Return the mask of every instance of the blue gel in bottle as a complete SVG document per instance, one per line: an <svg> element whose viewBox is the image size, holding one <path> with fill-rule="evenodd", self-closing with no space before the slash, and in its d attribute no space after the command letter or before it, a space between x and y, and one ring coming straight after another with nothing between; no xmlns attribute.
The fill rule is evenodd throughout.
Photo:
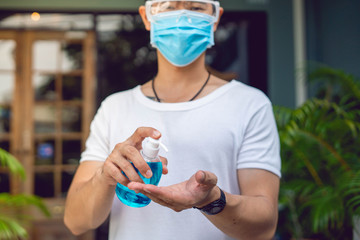
<svg viewBox="0 0 360 240"><path fill-rule="evenodd" d="M143 207L147 205L151 202L151 199L144 195L140 193L136 193L135 191L131 190L127 187L119 183L117 183L116 192L117 196L120 200L123 203L131 207L137 207L135 208ZM147 184L151 184L156 185L159 183L162 173L162 163L160 162L147 162L150 167L152 171L153 175L151 178L146 178L139 173L138 169L134 167L136 171L140 176L146 185Z"/></svg>
<svg viewBox="0 0 360 240"><path fill-rule="evenodd" d="M149 138L145 140L143 149L141 153L144 159L150 167L153 174L151 178L146 178L140 174L137 168L132 164L136 171L143 180L145 184L149 184L158 185L162 174L162 164L158 155L159 149L162 145L159 140ZM151 199L144 195L140 193L138 193L119 183L118 182L115 191L117 196L121 202L128 206L138 208L146 206L151 202Z"/></svg>

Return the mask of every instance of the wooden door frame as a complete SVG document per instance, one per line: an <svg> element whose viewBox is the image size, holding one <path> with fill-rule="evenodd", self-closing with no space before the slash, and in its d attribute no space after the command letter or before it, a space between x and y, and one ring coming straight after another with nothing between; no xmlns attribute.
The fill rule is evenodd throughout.
<svg viewBox="0 0 360 240"><path fill-rule="evenodd" d="M35 139L33 110L35 105L34 90L32 81L33 75L32 63L33 57L33 44L39 40L67 40L66 31L48 31L26 30L0 30L0 38L6 40L14 40L16 44L14 83L15 87L13 100L11 104L12 117L11 118L11 127L9 139L10 147L10 151L16 158L20 160L24 167L26 172L26 181L21 181L12 177L10 181L10 192L14 194L24 193L27 194L34 194L34 184L35 172L34 161L35 151L34 147ZM95 37L95 31L80 31L86 33L86 37L82 39L83 51L82 93L81 114L82 123L81 132L81 143L83 149L90 130L90 124L95 112L95 95L96 79L95 54L96 50ZM62 217L64 209L65 199L56 197L45 199L50 211L56 217L52 220L60 220L62 224ZM93 239L93 233L89 232L88 234L77 239ZM34 213L41 223L45 219L38 218L39 214ZM32 235L30 229L30 236Z"/></svg>

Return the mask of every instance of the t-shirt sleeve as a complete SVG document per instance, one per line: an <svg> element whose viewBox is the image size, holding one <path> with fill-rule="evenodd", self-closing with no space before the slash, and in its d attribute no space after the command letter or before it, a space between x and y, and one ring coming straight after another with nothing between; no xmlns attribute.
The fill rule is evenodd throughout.
<svg viewBox="0 0 360 240"><path fill-rule="evenodd" d="M271 104L269 101L260 108L249 118L248 123L245 129L243 141L238 154L237 167L238 169L253 168L263 169L271 172L281 177L281 171L280 146L278 133L277 129Z"/></svg>
<svg viewBox="0 0 360 240"><path fill-rule="evenodd" d="M90 133L85 145L85 149L81 156L80 162L85 161L105 161L109 153L109 123L106 117L106 113L105 107L103 102L95 116L90 126Z"/></svg>

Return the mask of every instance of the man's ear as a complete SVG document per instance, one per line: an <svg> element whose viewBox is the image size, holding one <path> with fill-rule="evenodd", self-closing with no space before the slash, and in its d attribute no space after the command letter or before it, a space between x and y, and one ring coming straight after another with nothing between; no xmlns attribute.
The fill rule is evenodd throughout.
<svg viewBox="0 0 360 240"><path fill-rule="evenodd" d="M215 32L217 28L220 21L222 15L223 15L224 10L221 6L219 9L219 17L218 21L214 24L214 30Z"/></svg>
<svg viewBox="0 0 360 240"><path fill-rule="evenodd" d="M151 25L148 19L147 18L146 14L146 10L145 6L140 6L139 9L139 13L141 17L144 24L146 30L150 31L150 27Z"/></svg>

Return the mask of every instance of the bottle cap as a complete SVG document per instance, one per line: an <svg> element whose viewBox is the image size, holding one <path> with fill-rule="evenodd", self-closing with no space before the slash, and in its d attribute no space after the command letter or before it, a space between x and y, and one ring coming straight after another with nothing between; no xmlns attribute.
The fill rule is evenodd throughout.
<svg viewBox="0 0 360 240"><path fill-rule="evenodd" d="M142 152L146 157L151 159L156 158L161 147L167 152L169 151L163 143L161 143L160 139L154 139L150 137L149 137L144 140L144 142Z"/></svg>

